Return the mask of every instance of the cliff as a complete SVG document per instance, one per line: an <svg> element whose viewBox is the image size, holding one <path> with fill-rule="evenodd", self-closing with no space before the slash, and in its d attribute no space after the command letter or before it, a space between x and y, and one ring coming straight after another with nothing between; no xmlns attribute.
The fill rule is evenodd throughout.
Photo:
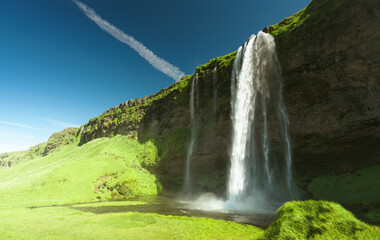
<svg viewBox="0 0 380 240"><path fill-rule="evenodd" d="M380 2L376 0L313 0L305 9L273 26L267 27L263 30L270 33L275 37L279 57L283 73L283 93L290 120L290 131L292 142L294 176L309 178L330 173L338 174L378 164L380 163L380 118L380 22ZM220 192L224 191L229 161L228 153L230 145L231 126L230 113L230 76L235 53L214 59L202 66L198 67L193 75L184 77L180 82L174 84L152 96L128 101L106 111L83 126L79 135L82 144L99 137L121 134L143 142L152 141L157 149L157 153L146 167L158 175L167 187L179 188L182 184L187 148L190 138L190 124L189 97L192 80L195 84L195 114L196 138L191 167L192 178L196 188Z"/></svg>
<svg viewBox="0 0 380 240"><path fill-rule="evenodd" d="M292 17L285 19L278 24L269 27L269 31L275 36L283 73L284 95L289 115L293 147L295 173L300 174L310 174L315 175L329 171L342 172L349 171L380 162L380 127L380 27L378 23L380 19L380 2L376 0L342 0L336 1L314 0L303 10Z"/></svg>

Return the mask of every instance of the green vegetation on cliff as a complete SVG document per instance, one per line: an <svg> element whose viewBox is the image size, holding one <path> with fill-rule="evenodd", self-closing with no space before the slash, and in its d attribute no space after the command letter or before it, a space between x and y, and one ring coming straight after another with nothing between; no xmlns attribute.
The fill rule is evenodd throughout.
<svg viewBox="0 0 380 240"><path fill-rule="evenodd" d="M126 101L124 104L121 104L106 111L101 115L92 119L86 124L83 126L83 130L80 134L80 144L83 144L96 138L101 137L110 137L120 133L131 138L135 138L141 121L149 110L157 103L161 103L161 107L166 108L168 103L175 104L186 102L188 98L183 94L181 94L187 86L192 76L184 76L182 80L169 86L168 88L163 89L157 93L147 97L143 98Z"/></svg>
<svg viewBox="0 0 380 240"><path fill-rule="evenodd" d="M307 189L313 196L316 199L323 199L338 202L346 206L350 206L354 211L357 214L362 218L368 220L372 223L380 223L380 212L379 208L380 198L380 177L379 179L380 165L369 167L353 172L335 175L336 174L325 175L319 176L315 178L308 184Z"/></svg>
<svg viewBox="0 0 380 240"><path fill-rule="evenodd" d="M325 0L316 0L311 2L308 6L295 14L294 15L284 19L280 22L274 25L268 27L271 34L282 41L287 42L289 37L296 28L301 28L305 27L310 29L310 28L314 27L317 29L318 25L322 24L324 25L332 18L333 18L335 13L341 6L346 1L342 0L337 0L333 1Z"/></svg>
<svg viewBox="0 0 380 240"><path fill-rule="evenodd" d="M50 136L47 143L44 151L44 155L47 155L53 152L58 150L61 147L72 143L76 140L75 139L76 134L77 136L78 128L67 128L62 131L54 133Z"/></svg>

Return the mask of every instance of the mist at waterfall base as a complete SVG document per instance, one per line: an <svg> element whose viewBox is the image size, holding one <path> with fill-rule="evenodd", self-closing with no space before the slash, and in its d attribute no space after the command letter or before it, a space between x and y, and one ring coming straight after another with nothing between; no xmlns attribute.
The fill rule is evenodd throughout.
<svg viewBox="0 0 380 240"><path fill-rule="evenodd" d="M205 193L190 197L191 193L179 200L194 209L206 211L232 212L272 214L276 212L277 208L285 202L297 198L292 179L291 160L291 149L288 131L289 122L282 95L281 70L277 56L274 38L269 34L260 31L257 36L252 35L246 43L238 49L231 74L231 117L233 126L232 135L232 142L230 152L230 166L228 178L226 195L223 199L212 193ZM185 190L190 190L188 168L187 171ZM192 157L188 154L186 167L190 167ZM191 155L193 150L194 136L192 135L191 144ZM191 119L195 119L193 110ZM192 102L194 96L189 96ZM189 103L194 107L194 102Z"/></svg>

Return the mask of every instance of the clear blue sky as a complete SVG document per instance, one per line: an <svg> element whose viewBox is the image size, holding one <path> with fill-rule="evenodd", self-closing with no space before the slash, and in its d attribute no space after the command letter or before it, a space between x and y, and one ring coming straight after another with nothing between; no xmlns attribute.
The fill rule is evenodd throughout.
<svg viewBox="0 0 380 240"><path fill-rule="evenodd" d="M10 151L26 149L35 144L46 141L51 134L69 126L79 126L108 109L130 99L147 96L173 83L173 79L154 68L133 50L103 30L86 16L72 0L0 0L0 153ZM157 55L177 67L186 74L192 74L196 66L206 63L209 59L235 51L251 35L269 25L274 24L307 6L310 0L234 0L194 0L190 1L168 0L164 1L150 0L129 1L121 0L83 0L82 2L96 11L101 17L142 43Z"/></svg>

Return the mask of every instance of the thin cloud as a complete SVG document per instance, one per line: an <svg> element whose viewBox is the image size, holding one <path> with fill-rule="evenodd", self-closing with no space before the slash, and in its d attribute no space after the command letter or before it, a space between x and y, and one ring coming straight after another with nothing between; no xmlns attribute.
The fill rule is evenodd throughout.
<svg viewBox="0 0 380 240"><path fill-rule="evenodd" d="M83 11L85 15L93 21L102 29L114 37L121 42L126 44L136 51L137 53L147 61L155 68L160 71L172 78L176 81L178 81L185 75L180 69L154 54L152 51L147 48L140 42L125 33L124 32L100 17L95 11L83 3L77 0L72 1Z"/></svg>
<svg viewBox="0 0 380 240"><path fill-rule="evenodd" d="M3 138L7 139L11 138L22 139L34 139L35 137L31 135L16 134L14 133L2 133L4 132L0 133L0 139Z"/></svg>
<svg viewBox="0 0 380 240"><path fill-rule="evenodd" d="M65 128L70 127L76 127L78 128L79 126L75 124L61 121L47 118L38 118L41 120L51 123L55 125L61 126Z"/></svg>
<svg viewBox="0 0 380 240"><path fill-rule="evenodd" d="M32 126L24 124L20 124L20 123L4 121L0 121L0 124L5 125L17 127L22 128L36 130L41 131L45 131L50 132L49 130L41 128L39 128Z"/></svg>
<svg viewBox="0 0 380 240"><path fill-rule="evenodd" d="M2 143L0 141L0 154L4 153L8 153L16 151L23 151L28 149L32 146L37 145L37 143L30 144L29 142L25 143L12 144Z"/></svg>

